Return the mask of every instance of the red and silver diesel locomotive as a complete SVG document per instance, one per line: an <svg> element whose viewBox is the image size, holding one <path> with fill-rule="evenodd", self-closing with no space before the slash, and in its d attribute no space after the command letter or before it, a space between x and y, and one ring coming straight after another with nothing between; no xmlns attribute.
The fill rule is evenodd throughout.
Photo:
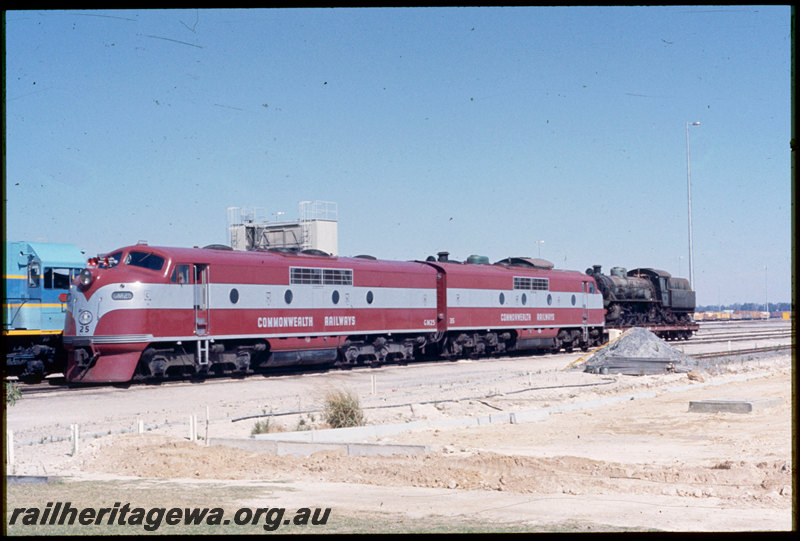
<svg viewBox="0 0 800 541"><path fill-rule="evenodd" d="M302 364L356 365L437 357L448 358L538 349L554 350L592 347L602 343L604 322L603 298L593 277L574 271L554 270L547 261L513 257L491 265L484 258L465 263L450 261L444 252L425 261L406 262L377 260L368 256L331 257L321 253L288 253L276 251L243 252L217 248L165 248L141 244L116 250L84 268L70 289L64 339L69 355L66 377L69 382L126 382L133 379L182 374L244 373L261 368Z"/></svg>

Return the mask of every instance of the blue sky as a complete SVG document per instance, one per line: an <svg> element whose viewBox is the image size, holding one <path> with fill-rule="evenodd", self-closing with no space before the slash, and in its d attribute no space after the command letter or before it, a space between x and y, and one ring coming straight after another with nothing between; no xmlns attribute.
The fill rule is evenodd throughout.
<svg viewBox="0 0 800 541"><path fill-rule="evenodd" d="M338 203L340 255L368 253L384 259L421 259L444 249L460 260L477 253L494 261L511 256L543 256L562 268L582 271L592 265L659 268L689 277L686 123L702 122L690 130L695 286L700 304L791 300L790 10L788 6L673 6L669 7L591 7L37 11L5 11L5 238L75 243L91 256L146 239L150 244L185 246L228 243L226 207L258 207L296 219L300 200L324 200Z"/></svg>

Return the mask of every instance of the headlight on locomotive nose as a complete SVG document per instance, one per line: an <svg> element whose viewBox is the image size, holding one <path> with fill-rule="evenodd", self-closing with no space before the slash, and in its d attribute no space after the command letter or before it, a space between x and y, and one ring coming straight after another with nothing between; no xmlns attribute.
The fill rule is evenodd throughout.
<svg viewBox="0 0 800 541"><path fill-rule="evenodd" d="M78 278L79 283L83 288L87 288L91 284L93 280L93 276L91 270L87 268L80 271Z"/></svg>

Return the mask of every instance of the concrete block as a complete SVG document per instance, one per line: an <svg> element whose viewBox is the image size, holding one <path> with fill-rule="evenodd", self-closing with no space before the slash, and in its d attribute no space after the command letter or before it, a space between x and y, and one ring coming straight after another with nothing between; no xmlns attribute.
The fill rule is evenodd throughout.
<svg viewBox="0 0 800 541"><path fill-rule="evenodd" d="M347 454L350 456L360 456L373 455L388 456L398 454L412 455L415 454L426 454L430 452L430 448L428 445L406 444L381 444L359 443L349 443L347 446Z"/></svg>
<svg viewBox="0 0 800 541"><path fill-rule="evenodd" d="M277 447L276 454L281 455L308 456L314 453L322 451L346 451L346 444L336 443L322 443L300 442L294 442L276 441Z"/></svg>
<svg viewBox="0 0 800 541"><path fill-rule="evenodd" d="M250 451L282 455L307 456L320 451L341 451L350 456L359 456L376 455L387 456L397 454L418 454L431 452L428 445L402 444L363 443L355 442L325 442L269 440L250 438L214 438L209 440L209 444L238 448Z"/></svg>
<svg viewBox="0 0 800 541"><path fill-rule="evenodd" d="M690 401L689 406L689 412L695 412L714 413L718 412L747 413L757 410L778 405L782 402L782 398L767 398L763 399L721 399L694 401Z"/></svg>
<svg viewBox="0 0 800 541"><path fill-rule="evenodd" d="M277 454L278 442L271 440L260 440L249 438L209 438L209 446L223 446L237 448L249 451Z"/></svg>
<svg viewBox="0 0 800 541"><path fill-rule="evenodd" d="M510 423L513 424L519 424L542 421L549 417L549 412L541 409L529 410L517 412L512 412L509 417Z"/></svg>

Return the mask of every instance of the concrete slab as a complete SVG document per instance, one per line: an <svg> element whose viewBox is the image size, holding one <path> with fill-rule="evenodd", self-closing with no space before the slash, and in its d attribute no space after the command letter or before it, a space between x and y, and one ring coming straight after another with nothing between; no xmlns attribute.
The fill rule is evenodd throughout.
<svg viewBox="0 0 800 541"><path fill-rule="evenodd" d="M429 453L431 448L427 445L335 442L285 441L249 438L210 438L209 445L234 447L251 451L281 455L307 456L320 451L341 451L350 456L362 456L373 455L388 456L398 454L404 454L408 455Z"/></svg>
<svg viewBox="0 0 800 541"><path fill-rule="evenodd" d="M743 413L749 413L755 410L762 409L778 405L782 402L782 398L765 398L761 399L721 399L694 401L690 401L689 406L689 411L694 412L713 413L720 412Z"/></svg>

